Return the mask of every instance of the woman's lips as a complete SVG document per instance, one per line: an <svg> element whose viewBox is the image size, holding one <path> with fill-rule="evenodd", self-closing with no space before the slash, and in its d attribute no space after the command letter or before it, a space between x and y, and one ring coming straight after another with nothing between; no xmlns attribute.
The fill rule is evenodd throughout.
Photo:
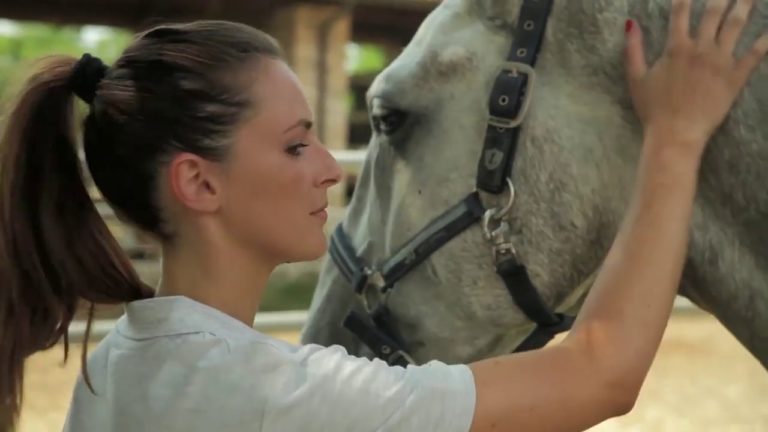
<svg viewBox="0 0 768 432"><path fill-rule="evenodd" d="M328 217L327 210L327 205L322 208L311 213L311 215L320 218L324 221L327 221Z"/></svg>

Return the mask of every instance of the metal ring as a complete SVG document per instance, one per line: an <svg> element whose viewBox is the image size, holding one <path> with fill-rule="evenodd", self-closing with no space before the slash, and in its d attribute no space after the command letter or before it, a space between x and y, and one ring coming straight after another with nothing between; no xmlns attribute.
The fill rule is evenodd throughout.
<svg viewBox="0 0 768 432"><path fill-rule="evenodd" d="M482 220L482 229L484 236L487 240L491 240L492 235L490 229L490 221L495 218L496 210L494 209L488 209L484 214Z"/></svg>
<svg viewBox="0 0 768 432"><path fill-rule="evenodd" d="M515 200L515 189L511 178L507 177L506 179L509 190L509 195L510 193L509 199L505 207L504 206L501 210L497 210L495 214L494 213L494 218L501 218L510 211Z"/></svg>
<svg viewBox="0 0 768 432"><path fill-rule="evenodd" d="M365 310L370 314L379 306L387 303L390 291L389 290L385 291L383 289L386 285L386 283L381 272L369 269L366 271L367 275L367 279L361 291L358 295ZM371 304L373 300L375 304Z"/></svg>
<svg viewBox="0 0 768 432"><path fill-rule="evenodd" d="M511 178L507 177L506 179L510 194L508 202L503 208L495 207L486 210L482 218L482 230L484 235L487 240L491 239L492 235L490 227L491 220L500 221L511 209L515 200L515 189Z"/></svg>

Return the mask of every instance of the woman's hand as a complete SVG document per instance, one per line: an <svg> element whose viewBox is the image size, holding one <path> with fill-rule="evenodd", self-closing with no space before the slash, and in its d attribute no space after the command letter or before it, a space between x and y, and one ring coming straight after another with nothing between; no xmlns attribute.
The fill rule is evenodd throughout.
<svg viewBox="0 0 768 432"><path fill-rule="evenodd" d="M710 0L697 33L693 38L690 28L691 0L673 0L667 46L662 56L651 68L647 67L641 30L632 22L628 22L626 61L629 88L636 112L644 127L646 134L661 135L666 139L647 141L664 145L675 145L684 147L685 152L696 159L700 157L709 138L724 120L738 95L746 84L753 71L768 52L768 33L759 38L745 56L739 59L734 59L734 48L741 35L754 4L754 0L737 0L730 13L726 14L728 0Z"/></svg>

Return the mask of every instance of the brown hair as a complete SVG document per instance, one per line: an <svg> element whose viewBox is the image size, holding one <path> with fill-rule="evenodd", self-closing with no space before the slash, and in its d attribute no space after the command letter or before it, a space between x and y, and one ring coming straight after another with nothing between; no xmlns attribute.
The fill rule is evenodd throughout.
<svg viewBox="0 0 768 432"><path fill-rule="evenodd" d="M0 430L11 430L21 408L24 360L33 353L51 347L64 337L65 359L68 351L67 331L80 301L90 302L86 340L93 315L93 304L116 304L151 297L154 292L142 282L97 211L85 187L78 155L78 142L74 116L73 73L82 62L70 57L57 56L44 59L25 84L6 117L0 145L0 360ZM166 228L156 198L157 177L161 167L177 152L190 152L214 161L225 159L232 131L254 102L248 91L231 79L233 72L241 71L262 56L281 57L279 46L270 36L245 25L221 21L202 21L186 24L162 25L140 34L113 65L92 83L93 96L82 129L82 144L89 173L105 200L125 219L162 240L169 240L173 234ZM84 370L87 356L84 348L82 358Z"/></svg>

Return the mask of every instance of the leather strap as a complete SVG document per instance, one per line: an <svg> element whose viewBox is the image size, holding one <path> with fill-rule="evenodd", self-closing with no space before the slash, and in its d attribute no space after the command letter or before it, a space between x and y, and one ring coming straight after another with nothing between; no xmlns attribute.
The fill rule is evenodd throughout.
<svg viewBox="0 0 768 432"><path fill-rule="evenodd" d="M460 202L433 220L421 231L413 237L382 265L382 271L386 285L384 291L391 289L401 279L435 252L468 228L479 221L486 211L477 192L473 192Z"/></svg>
<svg viewBox="0 0 768 432"><path fill-rule="evenodd" d="M399 280L429 257L433 253L438 250L481 218L485 210L478 194L474 191L456 205L452 207L433 220L421 231L414 236L381 266L384 283L383 292L390 291ZM330 254L345 279L353 286L356 293L361 294L366 285L368 275L373 269L369 267L358 257L350 239L344 230L342 224L338 224L332 235L330 246Z"/></svg>
<svg viewBox="0 0 768 432"><path fill-rule="evenodd" d="M486 136L478 167L477 188L488 193L499 194L504 190L506 177L511 177L520 129L519 127L506 128L489 124L486 132ZM547 22L553 6L553 0L524 0L519 16L512 45L507 58L508 62L522 63L531 67L535 66L544 38ZM528 75L504 69L497 77L489 101L489 116L511 120L518 118L528 87Z"/></svg>
<svg viewBox="0 0 768 432"><path fill-rule="evenodd" d="M557 315L560 321L556 324L551 326L543 326L539 325L535 329L514 351L516 353L528 351L541 348L548 344L557 334L571 330L575 317L558 314Z"/></svg>
<svg viewBox="0 0 768 432"><path fill-rule="evenodd" d="M329 247L329 254L346 281L351 284L355 292L359 294L364 287L367 281L367 267L359 257L343 227L343 223L339 223L332 234Z"/></svg>
<svg viewBox="0 0 768 432"><path fill-rule="evenodd" d="M405 367L411 363L408 356L398 343L392 338L382 331L374 324L372 324L357 312L351 311L343 322L344 327L351 331L355 335L379 358L385 360L390 366L401 366Z"/></svg>
<svg viewBox="0 0 768 432"><path fill-rule="evenodd" d="M538 291L532 283L525 267L519 263L515 257L510 256L497 264L497 274L501 277L514 301L529 319L541 326L552 326L557 324L561 321L550 309L541 297Z"/></svg>

